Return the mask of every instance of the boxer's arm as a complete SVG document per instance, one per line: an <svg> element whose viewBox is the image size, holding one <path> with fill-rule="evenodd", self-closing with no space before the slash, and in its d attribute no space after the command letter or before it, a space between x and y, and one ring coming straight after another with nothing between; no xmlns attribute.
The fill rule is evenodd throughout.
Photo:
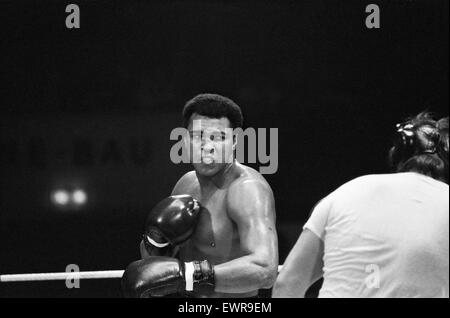
<svg viewBox="0 0 450 318"><path fill-rule="evenodd" d="M305 229L300 236L296 244L289 254L277 279L272 292L272 297L277 298L303 298L309 287L315 282L322 277L323 259L324 246L322 240L310 230Z"/></svg>
<svg viewBox="0 0 450 318"><path fill-rule="evenodd" d="M231 186L228 193L227 203L228 213L230 217L237 225L240 238L241 250L245 253L242 257L214 266L215 276L215 292L232 293L241 293L254 291L259 289L272 287L277 274L278 260L278 247L275 223L275 206L272 192L269 186L259 181L245 180Z"/></svg>

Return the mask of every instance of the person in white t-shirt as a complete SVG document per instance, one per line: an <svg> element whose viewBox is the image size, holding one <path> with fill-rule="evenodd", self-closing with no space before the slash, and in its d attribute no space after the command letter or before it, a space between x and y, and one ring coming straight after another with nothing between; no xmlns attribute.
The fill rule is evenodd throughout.
<svg viewBox="0 0 450 318"><path fill-rule="evenodd" d="M435 122L430 114L422 113L402 124L397 125L397 139L389 153L389 159L395 173L379 175L368 175L357 178L343 185L316 205L297 242L288 256L273 288L272 297L304 297L307 290L314 282L323 277L323 283L318 297L426 297L449 297L449 177L448 164L449 150L448 117Z"/></svg>

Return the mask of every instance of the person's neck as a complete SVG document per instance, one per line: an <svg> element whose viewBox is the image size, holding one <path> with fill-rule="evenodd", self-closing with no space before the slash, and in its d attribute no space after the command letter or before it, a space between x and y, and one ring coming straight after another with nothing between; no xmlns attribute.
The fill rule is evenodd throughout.
<svg viewBox="0 0 450 318"><path fill-rule="evenodd" d="M216 174L210 177L206 176L197 175L202 190L208 191L214 189L222 188L231 182L234 178L236 165L236 161L234 159L233 162L228 164Z"/></svg>

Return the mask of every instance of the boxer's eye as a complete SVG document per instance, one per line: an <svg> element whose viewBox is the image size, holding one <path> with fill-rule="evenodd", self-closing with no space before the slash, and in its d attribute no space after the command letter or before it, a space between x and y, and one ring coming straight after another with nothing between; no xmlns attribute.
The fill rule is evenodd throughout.
<svg viewBox="0 0 450 318"><path fill-rule="evenodd" d="M225 135L220 133L215 133L210 136L210 139L213 141L224 141L225 139Z"/></svg>
<svg viewBox="0 0 450 318"><path fill-rule="evenodd" d="M202 134L198 132L191 132L190 135L191 138L196 141L201 140Z"/></svg>

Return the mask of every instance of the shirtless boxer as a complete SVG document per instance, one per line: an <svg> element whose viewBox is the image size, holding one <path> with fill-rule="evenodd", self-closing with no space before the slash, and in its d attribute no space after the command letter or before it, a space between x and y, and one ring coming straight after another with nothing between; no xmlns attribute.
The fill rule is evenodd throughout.
<svg viewBox="0 0 450 318"><path fill-rule="evenodd" d="M397 139L390 152L390 160L394 173L362 176L345 184L318 203L304 227L299 239L287 258L273 288L273 297L304 297L308 288L319 278L325 278L318 297L397 297L449 297L449 175L448 164L449 150L448 117L437 121L428 114L423 113L397 126Z"/></svg>
<svg viewBox="0 0 450 318"><path fill-rule="evenodd" d="M239 106L226 97L213 94L201 94L187 102L183 111L184 126L189 130L188 146L202 159L198 162L193 162L194 170L181 177L173 189L172 196L164 200L151 212L146 226L147 230L140 247L142 260L133 263L127 268L122 281L125 296L139 297L172 295L196 297L251 297L259 295L257 290L271 288L276 278L278 263L278 247L275 223L275 207L273 194L269 185L260 173L251 168L238 163L232 155L237 139L225 133L225 129L242 127L243 118ZM194 119L199 124L200 130L195 130Z"/></svg>

